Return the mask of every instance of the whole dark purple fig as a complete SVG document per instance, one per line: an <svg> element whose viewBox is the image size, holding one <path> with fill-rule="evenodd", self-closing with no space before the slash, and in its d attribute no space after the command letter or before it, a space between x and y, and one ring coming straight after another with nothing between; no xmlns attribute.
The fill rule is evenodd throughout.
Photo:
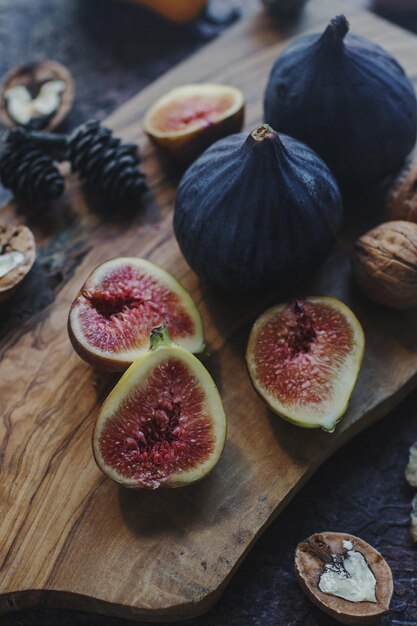
<svg viewBox="0 0 417 626"><path fill-rule="evenodd" d="M303 141L317 152L330 167L340 184L344 186L371 184L396 171L414 146L417 127L417 102L413 86L396 60L382 48L364 38L348 34L349 25L344 15L333 18L322 35L316 34L300 37L279 56L272 68L264 99L265 121L278 131L286 133Z"/></svg>
<svg viewBox="0 0 417 626"><path fill-rule="evenodd" d="M306 145L285 135L279 135L267 125L262 125L248 135L244 133L232 135L217 142L202 154L185 173L178 188L174 218L175 234L186 260L198 275L214 286L228 292L255 292L265 290L280 291L300 280L319 265L329 253L340 224L342 213L340 193L336 181L325 163Z"/></svg>

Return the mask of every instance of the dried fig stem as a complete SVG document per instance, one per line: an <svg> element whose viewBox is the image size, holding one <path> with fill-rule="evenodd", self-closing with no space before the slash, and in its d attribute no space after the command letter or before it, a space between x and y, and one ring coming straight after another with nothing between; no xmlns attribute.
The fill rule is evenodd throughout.
<svg viewBox="0 0 417 626"><path fill-rule="evenodd" d="M349 30L349 23L344 15L339 15L330 20L329 28L342 40L343 40Z"/></svg>

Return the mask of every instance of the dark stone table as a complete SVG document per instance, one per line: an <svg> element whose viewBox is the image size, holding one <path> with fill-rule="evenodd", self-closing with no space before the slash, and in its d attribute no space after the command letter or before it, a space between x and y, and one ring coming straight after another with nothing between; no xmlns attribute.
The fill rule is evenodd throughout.
<svg viewBox="0 0 417 626"><path fill-rule="evenodd" d="M409 447L417 437L417 391L383 421L350 443L323 466L261 538L243 563L219 602L207 615L187 623L191 626L324 626L336 623L311 605L299 589L293 574L293 553L297 542L315 531L329 530L344 531L359 535L379 549L392 567L396 585L391 614L379 622L384 625L406 626L417 625L417 551L409 537L409 515L412 492L403 477ZM14 65L44 58L53 58L66 64L75 75L78 91L76 104L62 130L68 129L90 117L103 118L136 92L216 34L221 28L202 19L192 27L175 29L160 25L133 7L123 7L103 0L0 0L0 73L4 72ZM1 626L121 626L130 623L123 620L61 610L38 609L0 617ZM234 6L239 5L243 13L254 9L258 0L235 1ZM223 13L233 5L233 0L219 0L213 4ZM42 267L48 268L51 264L46 251L41 258ZM59 287L59 281L46 281L51 291ZM53 294L42 295L46 303ZM42 306L42 299L31 306ZM2 190L1 200L8 196Z"/></svg>

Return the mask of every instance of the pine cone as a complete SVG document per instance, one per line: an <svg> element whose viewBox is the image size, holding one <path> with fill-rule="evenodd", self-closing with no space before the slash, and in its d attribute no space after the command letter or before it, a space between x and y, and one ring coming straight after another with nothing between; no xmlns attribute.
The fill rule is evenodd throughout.
<svg viewBox="0 0 417 626"><path fill-rule="evenodd" d="M75 129L68 138L67 151L67 158L70 162L73 171L78 172L81 178L85 180L87 188L98 193L113 204L118 203L130 204L138 199L146 188L144 176L139 167L139 160L138 147L134 144L122 143L120 139L113 136L112 131L102 126L96 121L88 121Z"/></svg>
<svg viewBox="0 0 417 626"><path fill-rule="evenodd" d="M55 166L51 157L43 153L27 135L25 129L13 128L4 135L3 142L0 151L0 180L3 186L12 190L15 196L35 203L48 201L61 195L64 189L64 180L59 171Z"/></svg>

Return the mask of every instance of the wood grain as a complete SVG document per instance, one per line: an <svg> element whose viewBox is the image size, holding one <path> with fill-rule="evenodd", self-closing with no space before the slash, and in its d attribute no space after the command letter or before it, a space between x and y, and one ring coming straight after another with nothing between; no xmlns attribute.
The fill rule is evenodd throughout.
<svg viewBox="0 0 417 626"><path fill-rule="evenodd" d="M272 62L293 31L281 32L262 14L243 22L127 103L108 120L124 138L140 142L150 186L145 205L133 220L105 220L91 210L74 180L71 184L62 220L69 219L70 243L62 253L72 261L55 301L17 328L4 333L0 346L1 460L0 541L0 611L10 611L37 605L69 607L146 620L171 620L195 616L211 606L255 540L325 459L346 441L388 412L417 383L417 327L415 314L386 312L360 298L351 287L348 242L353 234L366 228L377 216L356 207L361 223L348 223L344 239L313 285L309 285L310 292L336 295L352 306L363 324L368 342L364 364L348 413L334 435L298 429L272 415L252 389L245 369L244 354L250 324L269 301L226 301L201 284L182 259L172 233L172 209L177 178L142 135L140 122L147 107L171 86L197 80L227 81L242 88L248 100L246 125L249 130L262 120L260 97ZM110 256L141 255L172 271L195 298L205 323L208 353L203 360L218 383L229 419L229 433L224 455L214 472L199 484L178 490L145 493L123 490L102 476L91 457L91 435L97 408L116 378L93 371L73 353L65 330L69 306L81 283L94 266ZM417 39L369 14L348 7L352 30L382 44L398 57L416 83ZM311 1L297 29L322 29L327 20L347 5L333 0ZM49 233L37 227L38 246L60 245L52 225ZM12 204L2 212L11 221L19 219Z"/></svg>

